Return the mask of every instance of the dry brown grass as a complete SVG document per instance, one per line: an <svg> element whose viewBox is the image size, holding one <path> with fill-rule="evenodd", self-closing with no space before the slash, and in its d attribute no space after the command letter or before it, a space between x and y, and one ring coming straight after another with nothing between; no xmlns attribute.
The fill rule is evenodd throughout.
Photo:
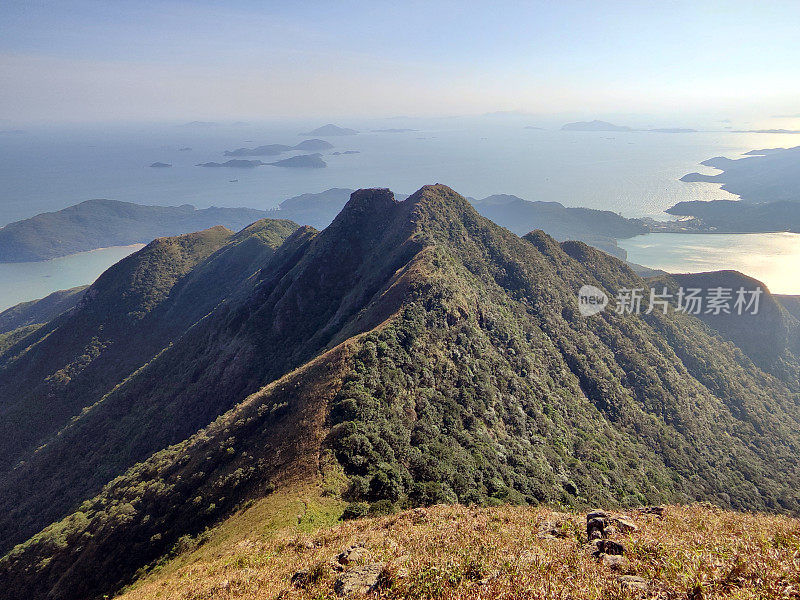
<svg viewBox="0 0 800 600"><path fill-rule="evenodd" d="M629 591L617 580L621 573L611 571L592 557L586 544L584 515L521 507L471 508L460 506L440 506L385 517L348 522L306 533L291 525L271 534L254 535L222 546L189 564L152 576L121 597L127 600L152 600L305 599L334 597L333 582L337 575L332 566L338 553L350 545L361 544L368 550L369 562L386 562L380 588L370 595L385 598L454 599L466 598L609 599L636 597L688 599L800 598L800 521L785 517L737 513L697 505L667 508L664 518L629 512L639 531L614 537L625 544L630 562L624 573L637 575L649 581L648 592ZM308 568L312 581L303 589L290 584L292 573ZM555 527L564 537L549 539L540 534Z"/></svg>

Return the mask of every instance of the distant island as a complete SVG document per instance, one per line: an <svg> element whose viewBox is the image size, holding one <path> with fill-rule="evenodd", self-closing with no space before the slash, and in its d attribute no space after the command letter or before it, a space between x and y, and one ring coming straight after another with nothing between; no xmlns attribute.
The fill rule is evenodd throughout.
<svg viewBox="0 0 800 600"><path fill-rule="evenodd" d="M405 128L390 128L388 129L377 129L372 131L376 133L398 133L415 132L419 130Z"/></svg>
<svg viewBox="0 0 800 600"><path fill-rule="evenodd" d="M266 164L279 167L296 168L323 168L327 167L327 163L321 158L321 154L317 153L313 154L301 155Z"/></svg>
<svg viewBox="0 0 800 600"><path fill-rule="evenodd" d="M306 133L300 135L324 136L338 136L355 135L359 132L353 129L343 128L333 124L327 124L325 125Z"/></svg>
<svg viewBox="0 0 800 600"><path fill-rule="evenodd" d="M233 168L252 168L268 164L258 160L251 160L233 159L222 163L214 162L210 162L198 164L195 166L214 168L224 167Z"/></svg>
<svg viewBox="0 0 800 600"><path fill-rule="evenodd" d="M580 131L603 132L635 132L640 131L658 133L696 133L697 129L685 128L665 128L637 129L627 126L622 126L599 120L592 121L568 123L561 127L561 131Z"/></svg>
<svg viewBox="0 0 800 600"><path fill-rule="evenodd" d="M185 152L190 151L193 149L190 147L182 147L177 150L180 152Z"/></svg>
<svg viewBox="0 0 800 600"><path fill-rule="evenodd" d="M247 156L269 156L278 155L284 152L291 150L291 146L279 144L271 144L269 145L264 145L253 148L240 148L224 152L224 156L232 156L236 157Z"/></svg>
<svg viewBox="0 0 800 600"><path fill-rule="evenodd" d="M161 162L155 162L149 165L152 168L168 168L172 167L172 164L165 163Z"/></svg>
<svg viewBox="0 0 800 600"><path fill-rule="evenodd" d="M605 121L597 120L590 121L569 123L567 123L561 127L561 131L589 131L612 132L627 132L634 131L631 127L616 125Z"/></svg>
<svg viewBox="0 0 800 600"><path fill-rule="evenodd" d="M334 145L324 140L318 139L309 139L301 142L292 148L294 150L300 150L312 152L316 152L334 148Z"/></svg>
<svg viewBox="0 0 800 600"><path fill-rule="evenodd" d="M733 159L718 157L703 161L702 165L718 169L723 172L717 174L689 173L680 179L685 182L705 182L722 184L722 189L739 196L744 202L759 203L787 201L800 203L800 146L791 148L779 148L756 150L747 153L745 158Z"/></svg>
<svg viewBox="0 0 800 600"><path fill-rule="evenodd" d="M735 130L731 133L750 133L773 134L800 134L800 130L774 129L760 129L756 130Z"/></svg>
<svg viewBox="0 0 800 600"><path fill-rule="evenodd" d="M339 151L331 153L331 155L335 156L342 155L347 155L360 154L360 151L357 151L350 150L346 151Z"/></svg>
<svg viewBox="0 0 800 600"><path fill-rule="evenodd" d="M334 148L333 144L321 139L308 139L294 146L279 144L274 144L264 145L253 148L241 148L234 150L224 152L224 156L233 156L237 157L248 156L275 156L289 151L298 150L316 152Z"/></svg>

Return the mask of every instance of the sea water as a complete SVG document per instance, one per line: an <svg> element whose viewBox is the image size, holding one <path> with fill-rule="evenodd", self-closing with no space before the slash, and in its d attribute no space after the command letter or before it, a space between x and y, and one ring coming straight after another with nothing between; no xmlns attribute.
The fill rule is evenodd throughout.
<svg viewBox="0 0 800 600"><path fill-rule="evenodd" d="M0 311L22 302L43 297L57 290L67 289L92 282L110 266L142 247L142 244L128 246L105 248L75 254L46 261L21 263L0 263Z"/></svg>
<svg viewBox="0 0 800 600"><path fill-rule="evenodd" d="M800 233L720 234L650 233L617 242L628 252L628 261L673 273L693 273L727 269L737 270L755 278L764 283L772 293L800 295Z"/></svg>
<svg viewBox="0 0 800 600"><path fill-rule="evenodd" d="M634 132L564 132L555 127L543 130L524 128L534 119L489 117L415 120L396 119L338 123L359 129L359 135L324 138L336 147L322 153L327 169L294 169L264 166L251 169L205 168L195 164L228 160L223 151L274 143L293 145L312 136L301 133L323 123L295 122L194 126L172 123L153 125L25 126L24 133L0 136L0 225L98 197L145 204L271 208L290 196L332 188L387 187L406 195L429 183L446 183L464 196L480 198L497 193L513 194L529 200L558 201L565 205L613 210L629 217L668 218L662 211L680 201L736 198L711 183L681 183L678 178L691 171L714 172L698 163L718 155L736 157L751 149L792 145L792 136L720 132L670 133ZM119 257L114 251L105 251L88 261L81 256L40 267L9 267L0 269L0 287L7 291L4 302L32 299L54 290L87 283ZM297 154L289 153L275 157L248 157L268 162ZM377 129L414 128L404 133L381 132ZM169 168L149 168L154 161L173 165ZM686 238L673 238L668 242L679 247ZM359 154L331 154L351 150Z"/></svg>

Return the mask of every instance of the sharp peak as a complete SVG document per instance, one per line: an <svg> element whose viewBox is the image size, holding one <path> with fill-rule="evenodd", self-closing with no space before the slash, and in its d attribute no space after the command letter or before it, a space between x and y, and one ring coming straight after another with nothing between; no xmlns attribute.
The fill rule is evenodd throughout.
<svg viewBox="0 0 800 600"><path fill-rule="evenodd" d="M395 199L394 194L389 188L362 188L351 193L350 199L346 204L343 210L372 209L397 205L399 202Z"/></svg>
<svg viewBox="0 0 800 600"><path fill-rule="evenodd" d="M428 184L423 186L408 198L408 200L420 198L441 197L443 196L448 197L457 197L465 200L463 197L448 186L440 183Z"/></svg>
<svg viewBox="0 0 800 600"><path fill-rule="evenodd" d="M426 185L410 196L404 202L409 208L416 207L423 210L433 217L440 215L452 219L454 210L459 214L477 216L478 213L472 204L463 196L445 184L438 184Z"/></svg>
<svg viewBox="0 0 800 600"><path fill-rule="evenodd" d="M340 213L332 223L332 227L369 226L390 222L398 218L413 221L412 214L422 209L432 215L447 214L448 209L464 210L474 212L474 209L466 199L446 185L437 184L423 186L413 194L403 201L398 201L391 190L387 188L367 188L354 191Z"/></svg>

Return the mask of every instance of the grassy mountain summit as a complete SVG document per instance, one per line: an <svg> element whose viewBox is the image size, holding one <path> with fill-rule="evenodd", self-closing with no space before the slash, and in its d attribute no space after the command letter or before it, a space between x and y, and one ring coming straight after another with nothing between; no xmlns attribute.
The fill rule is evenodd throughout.
<svg viewBox="0 0 800 600"><path fill-rule="evenodd" d="M559 243L539 230L521 238L487 219L450 188L434 184L399 202L388 189L358 190L327 229L294 228L237 257L255 232L226 233L218 250L180 271L168 293L155 274L151 286L107 286L103 304L139 319L137 348L151 348L135 371L97 370L87 385L103 380L105 392L61 427L37 428L36 449L0 477L0 530L8 552L0 561L0 582L12 598L96 598L131 581L138 570L180 550L183 541L225 521L250 502L304 486L318 486L327 497L346 504L348 516L438 503L633 506L646 503L706 500L731 508L800 513L800 476L795 455L800 444L800 406L797 387L755 365L743 351L692 316L671 314L621 315L609 310L588 319L579 315L576 294L583 284L595 285L612 297L619 288L647 285L621 261L579 242ZM150 339L144 322L156 314L158 327L181 323L169 336ZM35 366L49 354L34 344L22 353ZM110 351L98 344L90 363L101 365ZM101 325L86 321L84 336L97 336ZM228 273L231 284L217 288L215 281ZM213 301L202 302L204 289L214 290Z"/></svg>
<svg viewBox="0 0 800 600"><path fill-rule="evenodd" d="M328 597L352 574L371 570L377 576L371 596L399 600L441 598L460 600L479 598L575 598L700 597L714 599L789 597L797 589L800 573L792 558L800 538L800 521L788 517L734 513L700 505L664 507L663 517L634 511L625 515L638 529L613 536L627 550L615 560L596 559L587 548L584 514L538 507L501 506L493 507L436 506L330 525L322 502L312 504L310 510L274 502L254 506L215 531L199 549L188 551L121 594L120 600L182 600L188 597L246 600L281 597L304 599ZM291 507L303 516L299 523L286 518ZM255 523L267 523L266 529L255 528Z"/></svg>

